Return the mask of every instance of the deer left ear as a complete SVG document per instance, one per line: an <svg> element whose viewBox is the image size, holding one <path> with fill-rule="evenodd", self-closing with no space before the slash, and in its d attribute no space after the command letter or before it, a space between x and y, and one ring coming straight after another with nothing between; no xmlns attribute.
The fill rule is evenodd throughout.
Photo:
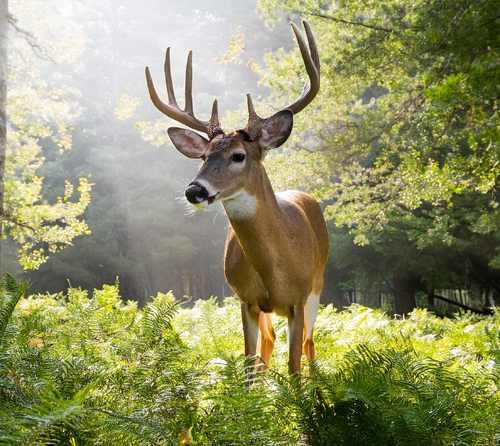
<svg viewBox="0 0 500 446"><path fill-rule="evenodd" d="M170 127L167 131L170 138L175 147L184 155L190 158L202 158L207 150L209 143L207 140L197 133L188 129L174 127Z"/></svg>
<svg viewBox="0 0 500 446"><path fill-rule="evenodd" d="M261 128L261 132L258 141L261 148L265 150L279 147L287 140L291 133L293 126L293 113L289 110L282 110L264 121Z"/></svg>

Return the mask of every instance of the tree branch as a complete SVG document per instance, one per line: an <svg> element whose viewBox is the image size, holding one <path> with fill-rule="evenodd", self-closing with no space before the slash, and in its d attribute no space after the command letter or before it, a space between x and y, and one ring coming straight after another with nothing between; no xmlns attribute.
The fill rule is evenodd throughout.
<svg viewBox="0 0 500 446"><path fill-rule="evenodd" d="M464 304L455 301L439 295L433 294L430 294L433 298L441 300L445 302L459 307L477 314L486 315L494 314L492 310L487 308L483 309L476 309Z"/></svg>
<svg viewBox="0 0 500 446"><path fill-rule="evenodd" d="M344 19L339 18L331 15L320 13L313 13L309 13L309 15L325 19L331 20L336 22L354 26L358 26L378 31L389 33L393 33L397 32L394 29L380 26L357 21L352 21Z"/></svg>
<svg viewBox="0 0 500 446"><path fill-rule="evenodd" d="M26 223L18 221L15 217L9 214L5 213L1 214L0 215L0 220L6 221L14 225L32 231L34 234L36 231L36 229L30 225Z"/></svg>
<svg viewBox="0 0 500 446"><path fill-rule="evenodd" d="M371 144L381 137L385 132L393 128L397 123L401 121L408 112L417 110L421 106L424 101L424 92L420 91L416 96L412 96L403 102L399 108L395 113L392 120L388 122L379 128L377 133L363 142L366 144Z"/></svg>
<svg viewBox="0 0 500 446"><path fill-rule="evenodd" d="M54 61L39 44L36 37L30 32L26 30L18 25L18 20L13 15L9 13L8 16L8 22L10 26L14 29L17 34L21 36L39 58L49 61Z"/></svg>

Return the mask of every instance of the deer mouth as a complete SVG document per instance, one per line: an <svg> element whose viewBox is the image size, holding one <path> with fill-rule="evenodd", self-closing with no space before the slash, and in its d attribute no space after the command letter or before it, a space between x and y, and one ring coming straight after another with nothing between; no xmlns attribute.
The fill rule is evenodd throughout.
<svg viewBox="0 0 500 446"><path fill-rule="evenodd" d="M203 200L196 203L192 203L193 206L198 209L203 209L207 207L214 202L218 198L219 194L220 193L216 193L215 195L207 197L207 198Z"/></svg>
<svg viewBox="0 0 500 446"><path fill-rule="evenodd" d="M213 195L208 197L206 201L207 201L208 205L212 204L218 197L219 195L218 191L217 193Z"/></svg>

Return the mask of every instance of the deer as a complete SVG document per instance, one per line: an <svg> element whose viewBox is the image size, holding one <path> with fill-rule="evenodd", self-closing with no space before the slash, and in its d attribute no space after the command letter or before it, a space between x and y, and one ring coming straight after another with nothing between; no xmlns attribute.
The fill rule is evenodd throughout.
<svg viewBox="0 0 500 446"><path fill-rule="evenodd" d="M324 273L329 254L329 239L326 224L319 203L307 193L293 190L275 193L266 172L263 161L267 153L285 143L292 131L294 114L299 113L314 99L320 89L320 64L318 51L309 23L303 21L307 42L296 24L291 24L309 79L299 97L291 104L269 117L263 118L256 113L251 96L247 93L248 120L245 127L232 132L224 132L219 122L217 98L213 102L211 115L208 121L197 119L193 111L192 84L192 50L188 54L185 76L185 107L181 109L176 100L171 72L170 47L166 52L164 67L168 104L162 101L156 91L149 68L145 69L146 81L151 101L160 112L189 128L169 127L167 132L175 148L186 157L201 160L202 164L196 176L186 187L185 196L190 203L197 206L209 206L216 202L221 203L229 222L224 252L224 272L226 280L240 301L245 354L246 358L260 358L265 368L269 366L275 340L271 313L288 318L289 374L300 375L302 353L310 362L315 359L313 332L324 282Z"/></svg>

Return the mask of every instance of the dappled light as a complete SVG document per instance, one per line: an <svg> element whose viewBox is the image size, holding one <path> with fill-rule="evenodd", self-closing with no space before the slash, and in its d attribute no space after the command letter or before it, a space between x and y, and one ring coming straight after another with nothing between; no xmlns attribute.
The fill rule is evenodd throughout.
<svg viewBox="0 0 500 446"><path fill-rule="evenodd" d="M494 446L500 437L498 377L500 273L498 4L494 1L388 0L379 1L225 0L0 0L0 445L107 445Z"/></svg>

